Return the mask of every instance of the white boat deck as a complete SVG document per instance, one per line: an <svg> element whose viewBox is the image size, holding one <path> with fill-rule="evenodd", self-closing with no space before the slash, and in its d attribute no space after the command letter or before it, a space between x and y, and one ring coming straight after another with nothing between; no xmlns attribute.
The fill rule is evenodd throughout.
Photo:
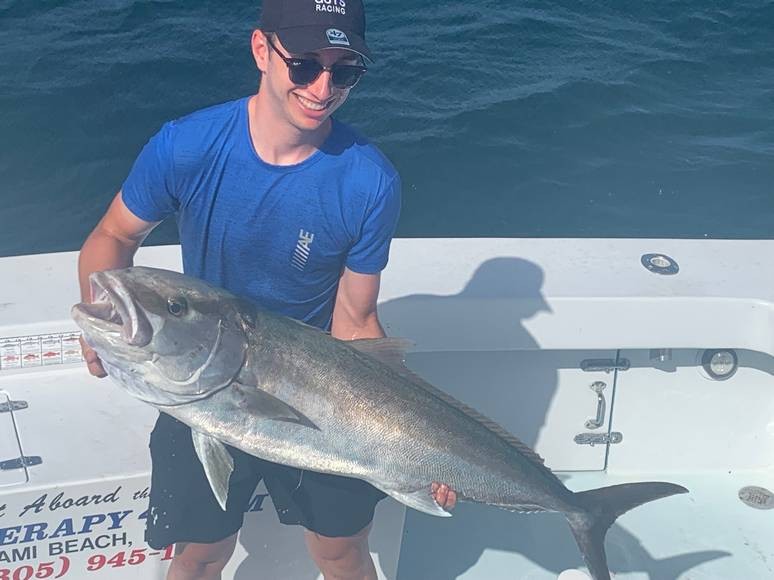
<svg viewBox="0 0 774 580"><path fill-rule="evenodd" d="M639 472L626 477L602 473L559 474L571 489L582 490L632 481L667 480L686 486L691 495L665 499L621 516L608 533L606 546L610 568L616 580L703 580L768 579L774 577L774 550L771 542L773 527L771 511L751 509L738 500L739 488L753 484L773 489L774 474L764 472L752 473L676 474ZM453 521L439 523L422 514L408 514L398 578L436 580L456 578L467 580L554 580L562 571L579 567L577 549L563 517L556 514L514 515L500 510L462 504Z"/></svg>
<svg viewBox="0 0 774 580"><path fill-rule="evenodd" d="M618 580L750 580L774 578L774 512L745 505L737 495L747 485L774 489L774 269L770 262L774 242L661 240L396 240L381 294L380 315L390 335L411 337L417 344L407 363L440 387L492 417L540 452L571 488L581 490L628 481L661 480L684 484L691 493L648 504L622 516L611 530L606 543L610 567ZM0 414L0 461L39 456L42 463L0 472L0 569L16 580L52 561L59 578L163 578L166 554L145 550L128 563L133 550L142 550L142 518L148 481L147 434L156 413L107 382L90 378L71 350L74 328L68 309L78 299L74 253L0 259L0 400L25 401L28 408ZM478 505L460 504L452 518L439 519L408 511L389 499L379 509L371 544L383 579L446 580L552 579L582 563L563 517L552 514L520 515ZM279 526L260 488L226 578L244 580L260 577L313 580L319 576L305 553L298 529ZM700 367L704 349L735 349L740 365L735 375L726 381L712 381ZM179 269L178 248L142 248L137 263ZM644 269L640 255L664 252L680 263L677 276L660 276ZM590 430L585 423L597 413L597 395L588 388L595 382L605 382L606 407L602 427ZM584 361L606 360L613 366L627 360L628 371L582 370ZM619 443L577 444L577 436L622 434ZM652 349L663 349L664 361L653 357Z"/></svg>

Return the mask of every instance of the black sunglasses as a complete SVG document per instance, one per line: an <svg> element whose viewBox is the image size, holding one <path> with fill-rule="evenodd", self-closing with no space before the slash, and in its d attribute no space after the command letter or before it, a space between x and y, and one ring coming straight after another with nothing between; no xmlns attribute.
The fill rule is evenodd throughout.
<svg viewBox="0 0 774 580"><path fill-rule="evenodd" d="M288 57L282 54L273 44L267 37L268 44L287 65L290 81L297 85L305 86L313 83L324 70L330 72L333 85L338 88L352 88L358 83L367 70L365 66L356 65L336 64L330 67L323 66L317 60Z"/></svg>

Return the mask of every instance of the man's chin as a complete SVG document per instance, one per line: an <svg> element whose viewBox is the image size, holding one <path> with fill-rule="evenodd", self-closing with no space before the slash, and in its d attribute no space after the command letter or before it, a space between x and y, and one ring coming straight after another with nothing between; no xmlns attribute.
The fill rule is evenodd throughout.
<svg viewBox="0 0 774 580"><path fill-rule="evenodd" d="M325 130L329 117L327 117L321 120L311 119L307 117L298 117L294 120L294 124L298 130L307 133L319 132Z"/></svg>

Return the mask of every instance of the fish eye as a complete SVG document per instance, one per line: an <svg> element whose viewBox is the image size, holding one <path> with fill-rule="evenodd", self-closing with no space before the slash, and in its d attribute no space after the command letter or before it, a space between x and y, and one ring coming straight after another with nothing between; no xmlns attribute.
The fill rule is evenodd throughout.
<svg viewBox="0 0 774 580"><path fill-rule="evenodd" d="M179 317L185 314L187 310L187 303L185 299L181 297L176 298L171 298L168 300L167 307L168 312L174 316Z"/></svg>

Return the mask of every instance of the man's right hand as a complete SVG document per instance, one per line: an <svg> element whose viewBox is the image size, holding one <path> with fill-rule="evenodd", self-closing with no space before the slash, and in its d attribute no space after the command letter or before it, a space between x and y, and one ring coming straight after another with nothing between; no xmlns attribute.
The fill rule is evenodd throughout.
<svg viewBox="0 0 774 580"><path fill-rule="evenodd" d="M103 378L107 376L106 372L97 353L85 342L81 335L80 342L83 356L86 362L89 371L94 377Z"/></svg>
<svg viewBox="0 0 774 580"><path fill-rule="evenodd" d="M143 240L158 223L145 221L134 215L125 205L122 200L122 195L119 190L108 210L84 243L79 255L78 268L79 283L81 292L81 301L86 303L92 300L89 277L93 272L132 266L133 257ZM96 352L81 337L80 341L82 353L90 373L100 378L108 376Z"/></svg>

